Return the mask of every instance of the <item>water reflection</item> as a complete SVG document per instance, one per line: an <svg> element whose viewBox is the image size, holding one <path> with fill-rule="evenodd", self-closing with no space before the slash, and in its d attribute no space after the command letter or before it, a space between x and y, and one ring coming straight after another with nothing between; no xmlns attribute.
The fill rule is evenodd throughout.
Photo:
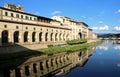
<svg viewBox="0 0 120 77"><path fill-rule="evenodd" d="M102 50L107 51L109 49L108 46L99 46L96 48Z"/></svg>
<svg viewBox="0 0 120 77"><path fill-rule="evenodd" d="M120 50L120 45L116 45L118 46L114 46L115 51L116 50Z"/></svg>
<svg viewBox="0 0 120 77"><path fill-rule="evenodd" d="M84 67L77 67L67 74L62 76L63 77L120 77L120 73L119 75L120 69L120 53L119 46L120 48L119 44L115 44L114 42L114 44L110 41L106 41L108 42L105 42L102 44L96 47L96 48L93 52L93 54L89 59L87 63L86 63ZM60 77L59 75L58 77Z"/></svg>
<svg viewBox="0 0 120 77"><path fill-rule="evenodd" d="M31 58L26 61L18 66L14 67L6 67L4 70L0 70L0 77L40 77L45 76L45 77L49 76L47 77L52 77L55 73L55 76L67 73L68 72L72 69L78 66L84 66L87 61L88 61L88 57L92 55L92 51L96 48L95 47L92 47L88 48L88 50L81 51L77 52L69 53L61 53L53 55L45 55L34 57Z"/></svg>

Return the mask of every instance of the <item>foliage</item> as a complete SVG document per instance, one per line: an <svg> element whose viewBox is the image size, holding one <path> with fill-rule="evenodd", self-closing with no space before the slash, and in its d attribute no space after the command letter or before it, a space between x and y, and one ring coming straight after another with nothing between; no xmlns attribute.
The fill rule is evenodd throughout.
<svg viewBox="0 0 120 77"><path fill-rule="evenodd" d="M67 44L71 45L78 44L86 43L87 41L87 39L81 39L79 40L69 40L68 39Z"/></svg>

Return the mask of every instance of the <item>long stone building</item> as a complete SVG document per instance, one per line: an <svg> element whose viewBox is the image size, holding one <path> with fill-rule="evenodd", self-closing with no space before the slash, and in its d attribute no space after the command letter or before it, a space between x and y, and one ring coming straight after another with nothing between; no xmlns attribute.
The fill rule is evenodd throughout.
<svg viewBox="0 0 120 77"><path fill-rule="evenodd" d="M61 16L56 19L56 17L49 18L36 15L25 12L24 13L24 9L22 7L14 5L15 4L5 4L4 7L0 7L0 46L4 46L19 45L29 49L36 49L40 48L47 47L47 45L54 44L65 44L66 41L69 40L75 39L88 38L88 26L87 24L83 22L79 22L67 17ZM0 49L1 50L3 49L4 51L4 48L2 47L2 49ZM59 19L61 20L58 20ZM19 48L18 49L19 51Z"/></svg>

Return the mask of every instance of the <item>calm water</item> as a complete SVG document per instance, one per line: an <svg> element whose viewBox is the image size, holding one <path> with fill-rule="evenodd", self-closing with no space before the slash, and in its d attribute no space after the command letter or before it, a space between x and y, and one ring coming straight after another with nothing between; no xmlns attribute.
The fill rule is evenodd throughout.
<svg viewBox="0 0 120 77"><path fill-rule="evenodd" d="M120 77L120 44L114 44L111 42L106 41L106 42L96 47L96 48L93 52L92 56L90 57L89 58L88 62L82 67L77 67L75 68L65 75L58 75L58 76L56 75L55 77Z"/></svg>

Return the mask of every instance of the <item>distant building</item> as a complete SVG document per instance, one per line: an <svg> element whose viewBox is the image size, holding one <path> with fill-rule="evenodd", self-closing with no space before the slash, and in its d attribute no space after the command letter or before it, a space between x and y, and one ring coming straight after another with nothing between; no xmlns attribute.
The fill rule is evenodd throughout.
<svg viewBox="0 0 120 77"><path fill-rule="evenodd" d="M83 22L79 22L72 19L68 17L60 16L53 16L52 19L59 21L60 21L63 26L67 26L72 29L71 31L71 35L72 39L78 39L87 38L88 36L88 32L87 34L88 30L88 25L87 24Z"/></svg>

